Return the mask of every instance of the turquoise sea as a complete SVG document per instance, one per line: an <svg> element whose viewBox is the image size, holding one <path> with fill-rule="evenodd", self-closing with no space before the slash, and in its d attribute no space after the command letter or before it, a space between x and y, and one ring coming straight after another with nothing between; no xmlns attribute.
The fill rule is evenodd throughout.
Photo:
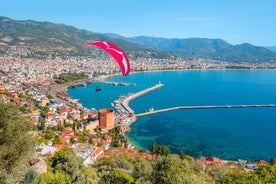
<svg viewBox="0 0 276 184"><path fill-rule="evenodd" d="M167 145L173 153L178 153L182 149L188 154L198 158L202 156L212 156L230 160L245 159L251 160L262 159L268 160L276 155L276 107L266 107L268 108L209 109L179 110L141 117L131 126L131 132L126 135L135 146L146 149L150 148L153 139L160 145ZM128 75L127 77L117 76L111 77L107 80L112 81L136 83L136 86L117 86L109 84L95 82L85 87L69 88L67 93L73 98L78 99L85 107L98 109L107 107L111 108L111 102L130 92L135 92L150 87L159 81L165 84L163 87L131 101L130 106L138 113L150 108L159 109L177 106L192 105L212 105L263 104L276 104L276 70L185 70L183 71L172 71L137 73ZM95 91L96 86L100 86L103 90L99 92Z"/></svg>

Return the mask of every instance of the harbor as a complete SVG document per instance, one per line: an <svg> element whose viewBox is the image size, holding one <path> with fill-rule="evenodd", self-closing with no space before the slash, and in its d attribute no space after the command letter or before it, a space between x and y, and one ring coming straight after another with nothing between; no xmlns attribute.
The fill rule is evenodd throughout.
<svg viewBox="0 0 276 184"><path fill-rule="evenodd" d="M185 148L185 145L192 145L189 151L200 150L191 154L197 156L201 154L206 156L210 152L214 155L223 158L239 158L254 159L262 156L254 150L256 141L259 149L265 151L264 158L269 159L276 151L270 149L269 144L275 141L275 135L273 138L275 127L275 112L276 108L272 107L275 102L275 81L271 77L276 71L217 71L179 71L156 73L146 73L138 75L131 80L127 80L122 82L136 82L136 87L123 87L110 84L105 84L95 83L84 88L69 89L68 93L72 97L78 99L82 103L87 104L88 108L94 107L98 109L109 107L113 109L115 113L115 123L128 138L132 144L138 147L146 147L151 144L152 139L156 138L160 144L165 144L171 147L178 146L172 153L179 153L179 149ZM129 101L128 105L134 112L134 114L130 114L120 105L127 97L136 93L155 86L160 80L164 86ZM194 109L178 109L172 107L181 107L183 106L221 106L216 108L194 107ZM253 154L253 156L244 156L242 151L233 144L237 142L244 147L247 154ZM96 86L102 87L102 91L97 93L95 91ZM171 111L157 113L158 111L167 108ZM107 79L111 81L120 81L116 78ZM263 107L258 104L267 104L267 107ZM229 85L225 78L232 81ZM88 99L91 99L91 107L89 106ZM209 146L202 147L202 142ZM140 116L146 111L151 112ZM271 79L269 84L267 84L267 79ZM224 85L215 85L215 82ZM229 107L234 104L236 108ZM248 141L245 144L245 136ZM248 145L253 145L253 149ZM260 86L259 90L255 89Z"/></svg>
<svg viewBox="0 0 276 184"><path fill-rule="evenodd" d="M135 113L134 110L129 107L129 102L134 99L139 97L147 93L160 88L165 85L163 84L159 82L160 83L158 83L152 87L149 88L133 94L131 94L124 99L121 104L121 105L129 114L133 114Z"/></svg>
<svg viewBox="0 0 276 184"><path fill-rule="evenodd" d="M155 110L152 108L148 110L147 111L146 109L144 113L135 114L135 112L129 105L130 101L131 101L145 94L160 88L165 85L159 82L153 86L138 92L129 94L121 97L113 102L112 105L116 110L118 114L118 120L121 121L123 120L124 124L128 125L135 121L137 117L143 116L160 113L169 111L180 110L202 109L210 109L231 108L257 108L272 107L276 107L276 104L251 104L231 105L215 105L195 106L178 106L174 107Z"/></svg>
<svg viewBox="0 0 276 184"><path fill-rule="evenodd" d="M143 90L135 93L131 93L127 95L122 96L117 100L113 101L111 105L116 109L118 115L117 120L119 122L124 122L123 124L129 125L130 124L136 120L135 113L135 112L129 105L130 101L131 101L145 94L158 89L165 85L160 82L159 82L153 86Z"/></svg>
<svg viewBox="0 0 276 184"><path fill-rule="evenodd" d="M247 105L223 105L205 106L180 106L169 108L162 109L158 110L154 110L138 114L134 115L138 117L140 116L144 116L158 113L170 111L177 110L200 109L211 109L228 108L253 108L270 107L276 107L276 104L256 104L250 105L251 104Z"/></svg>

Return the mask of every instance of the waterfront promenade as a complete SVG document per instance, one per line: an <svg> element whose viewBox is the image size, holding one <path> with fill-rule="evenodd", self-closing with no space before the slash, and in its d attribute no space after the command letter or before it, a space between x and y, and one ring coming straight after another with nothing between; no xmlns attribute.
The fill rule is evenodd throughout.
<svg viewBox="0 0 276 184"><path fill-rule="evenodd" d="M228 108L252 108L269 107L276 107L276 104L254 104L252 105L222 105L204 106L180 106L169 108L162 109L158 110L155 110L143 113L137 114L136 115L137 117L142 116L154 114L164 112L176 110L187 109L185 110L192 109L211 109Z"/></svg>

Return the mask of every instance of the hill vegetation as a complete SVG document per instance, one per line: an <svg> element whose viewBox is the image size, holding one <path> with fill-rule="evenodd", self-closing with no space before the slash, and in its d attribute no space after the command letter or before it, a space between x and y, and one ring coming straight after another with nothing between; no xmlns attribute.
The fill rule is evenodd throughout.
<svg viewBox="0 0 276 184"><path fill-rule="evenodd" d="M89 31L62 24L56 24L48 22L39 22L30 20L20 21L13 20L6 17L0 17L0 55L6 55L34 58L53 58L58 57L65 58L69 56L82 56L99 57L103 56L103 52L100 49L92 48L87 51L83 51L83 45L90 40L101 40L110 41L116 44L127 52L128 56L133 58L140 57L170 57L166 54L157 52L151 49L146 49L133 43L122 40L109 37L103 34Z"/></svg>
<svg viewBox="0 0 276 184"><path fill-rule="evenodd" d="M158 147L153 146L153 150L157 151L154 159L135 158L131 157L126 154L122 155L113 155L97 160L91 165L85 166L82 159L76 155L72 148L65 148L61 149L52 156L46 159L47 167L47 171L39 174L31 167L31 154L34 149L34 143L29 133L31 127L22 115L18 108L14 105L0 103L0 182L4 184L15 183L37 184L52 183L58 183L63 184L67 183L106 184L120 183L125 184L145 184L155 184L162 183L166 184L175 183L187 183L218 184L222 183L229 184L236 184L257 183L261 184L272 183L276 182L276 167L272 165L275 164L275 159L270 160L272 164L259 165L257 170L249 172L240 167L232 168L231 163L226 167L220 167L215 164L205 165L200 161L193 158L187 155L182 151L179 155L175 154L171 154L167 151L162 154L158 152ZM160 146L160 148L165 148L165 146Z"/></svg>

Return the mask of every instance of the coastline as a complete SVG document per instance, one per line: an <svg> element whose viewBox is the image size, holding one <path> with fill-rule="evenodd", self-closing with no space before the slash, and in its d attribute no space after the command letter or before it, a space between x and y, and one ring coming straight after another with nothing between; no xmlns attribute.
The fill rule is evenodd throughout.
<svg viewBox="0 0 276 184"><path fill-rule="evenodd" d="M49 86L48 89L44 90L46 91L46 94L50 94L54 99L62 101L64 104L65 102L65 100L57 96L57 94L60 94L65 93L63 94L67 96L68 99L70 97L67 94L67 89L73 86L74 85L76 85L82 83L91 83L95 80L91 79L85 79L87 80L82 80L72 81L65 83L61 84L57 84Z"/></svg>
<svg viewBox="0 0 276 184"><path fill-rule="evenodd" d="M78 100L68 96L67 92L69 87L70 88L73 85L79 83L87 82L87 79L86 80L82 80L74 81L68 83L62 84L55 84L54 86L50 86L47 91L46 93L48 93L55 99L60 100L65 103L67 102L63 99L57 96L56 94L60 93L64 93L67 98L67 99L74 100ZM142 71L135 71L130 73L133 74L146 73L165 72L173 72L192 71L241 71L260 70L276 70L276 69L171 69L167 69L166 70L162 70ZM111 74L105 75L101 75L95 78L92 78L88 79L89 81L89 83L98 82L103 82L103 83L107 82L107 78L108 79L115 76L119 76L122 74L118 72L118 73ZM125 96L128 94L124 94L121 96ZM132 123L136 121L136 120L132 122ZM131 125L130 123L129 128Z"/></svg>
<svg viewBox="0 0 276 184"><path fill-rule="evenodd" d="M84 80L72 81L67 83L61 84L56 84L51 86L44 90L45 95L46 94L50 94L53 98L57 100L60 100L65 103L67 102L63 99L57 96L56 94L63 93L66 97L67 99L74 100L78 100L68 96L67 92L69 87L70 88L73 85L80 83L84 83L88 81L86 80L90 81L87 83L99 82L103 82L103 83L107 82L107 78L108 79L115 76L119 76L122 74L118 72L118 73L111 74L105 75L101 75L95 78L91 78ZM276 70L276 69L256 69L252 68L254 69L170 69L162 70L142 71L135 71L130 73L133 74L146 73L165 72L173 72L192 71L248 71L253 70L251 71L258 70ZM126 94L125 94L121 96L128 95Z"/></svg>
<svg viewBox="0 0 276 184"><path fill-rule="evenodd" d="M127 135L128 140L136 147L144 149L142 148L144 148L143 145L136 144L136 141L131 139L130 140L128 136ZM102 78L107 79L110 77L115 76L117 75L115 74L111 74L113 75L108 75L102 76ZM163 72L163 70L161 71L153 71L156 72ZM167 71L171 72L169 71L175 71L173 70L167 70ZM139 143L139 139L138 138L137 143ZM182 70L176 70L179 71L184 71ZM186 71L191 71L189 70L183 70ZM140 72L134 72L137 73L142 73ZM221 71L225 71L227 70L223 70ZM241 70L237 70L235 71L239 71ZM131 125L132 124L128 125L131 126ZM245 70L248 71L250 70ZM116 74L119 75L121 74ZM206 71L205 69L204 71Z"/></svg>

